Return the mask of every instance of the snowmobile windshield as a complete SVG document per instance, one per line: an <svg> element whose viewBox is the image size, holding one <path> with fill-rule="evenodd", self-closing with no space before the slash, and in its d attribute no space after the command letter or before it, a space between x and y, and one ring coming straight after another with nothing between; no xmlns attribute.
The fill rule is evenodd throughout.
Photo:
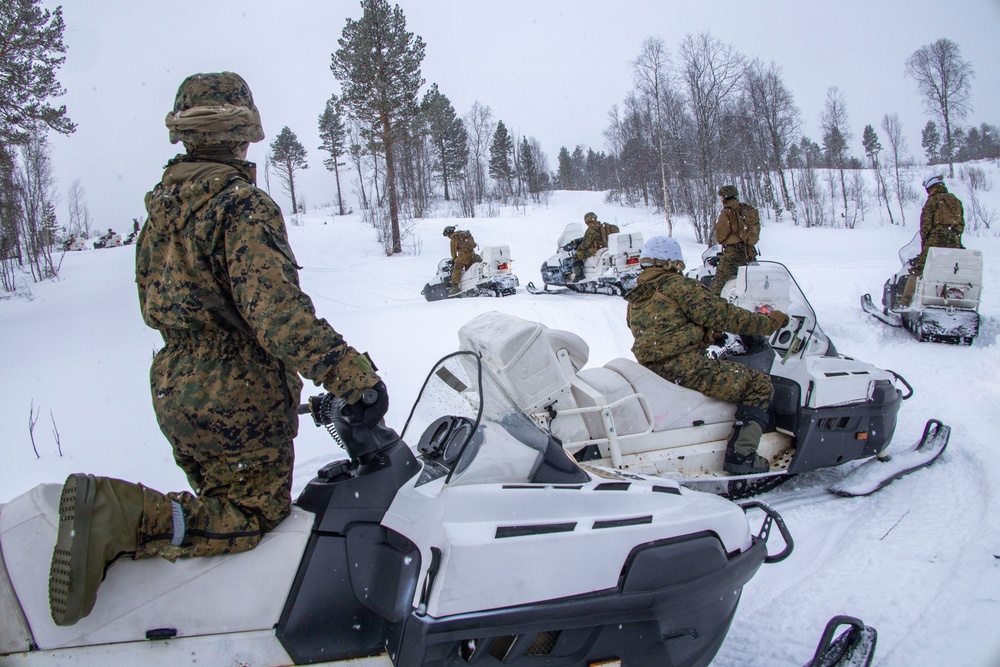
<svg viewBox="0 0 1000 667"><path fill-rule="evenodd" d="M568 223L559 239L557 244L559 248L563 248L566 245L575 240L581 239L584 235L584 230L582 225L578 223Z"/></svg>
<svg viewBox="0 0 1000 667"><path fill-rule="evenodd" d="M736 278L726 286L723 296L736 305L751 311L766 313L776 309L785 313L790 317L788 324L771 335L769 343L783 360L796 356L826 356L837 353L818 323L815 311L787 267L778 262L762 261L740 267Z"/></svg>
<svg viewBox="0 0 1000 667"><path fill-rule="evenodd" d="M912 239L899 250L899 256L901 264L905 268L907 269L912 260L918 256L921 250L921 240L920 240L919 231L914 234Z"/></svg>
<svg viewBox="0 0 1000 667"><path fill-rule="evenodd" d="M431 372L404 430L404 440L408 433L423 433L441 423L443 414L451 418L456 437L445 443L441 458L449 468L449 485L495 483L528 483L542 464L550 444L550 436L522 411L479 357L472 352L459 352L443 359Z"/></svg>

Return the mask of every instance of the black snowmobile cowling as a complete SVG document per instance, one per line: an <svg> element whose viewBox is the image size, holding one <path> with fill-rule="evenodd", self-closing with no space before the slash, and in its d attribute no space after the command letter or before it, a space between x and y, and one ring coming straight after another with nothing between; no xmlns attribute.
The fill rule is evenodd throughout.
<svg viewBox="0 0 1000 667"><path fill-rule="evenodd" d="M308 409L344 447L349 457L326 465L301 493L290 516L250 552L176 561L120 559L109 567L92 613L73 626L59 627L48 617L47 572L57 524L58 485L40 485L0 508L3 583L0 596L0 664L141 664L147 667L188 664L349 664L353 667L489 664L530 665L649 664L708 665L724 640L744 586L762 564L787 557L793 543L779 516L767 508L763 528L754 536L743 508L716 496L688 490L668 480L648 481L620 473L598 478L582 470L560 445L511 402L491 371L473 355L460 352L435 367L407 424L423 432L414 450L383 423L372 428L353 422L338 398L311 399ZM766 542L772 523L777 523L786 545L769 557Z"/></svg>

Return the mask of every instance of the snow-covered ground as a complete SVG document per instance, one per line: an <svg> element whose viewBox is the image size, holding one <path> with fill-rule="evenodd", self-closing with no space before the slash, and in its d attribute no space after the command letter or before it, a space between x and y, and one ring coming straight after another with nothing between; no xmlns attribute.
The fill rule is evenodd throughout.
<svg viewBox="0 0 1000 667"><path fill-rule="evenodd" d="M894 446L915 442L928 418L936 417L953 427L951 445L938 462L867 498L841 499L824 490L846 470L832 469L800 476L762 497L781 511L796 541L795 552L785 562L764 566L745 589L739 611L714 665L800 665L811 657L824 623L835 614L855 615L879 630L876 665L1000 665L1000 454L994 410L1000 402L1000 237L966 235L966 246L983 250L985 268L981 333L971 347L919 343L903 331L882 325L859 310L859 296L870 291L878 304L884 280L898 268L897 249L912 238L921 202L908 207L906 228L879 224L874 213L856 229L811 229L765 220L760 245L764 259L785 262L816 309L821 323L840 352L898 372L912 384L916 393L901 409ZM440 217L416 221L413 229L421 254L386 258L371 229L356 219L313 210L288 231L305 287L319 311L354 347L369 351L390 391L389 424L400 428L431 363L457 347L457 328L479 313L494 309L579 333L589 343L592 366L630 353L632 337L625 323L625 301L614 296L528 295L522 285L540 282L539 269L567 222L580 222L587 211L647 238L665 231L661 214L605 204L601 193L556 192L546 206L507 210L492 218L460 219ZM186 482L155 422L148 391L148 366L161 338L141 322L133 279L134 246L66 254L59 280L31 286L34 298L0 300L0 420L4 435L0 473L0 503L42 482L57 482L76 470L120 477L166 491L186 488ZM449 249L441 230L447 223L471 230L480 245L509 244L522 288L513 297L426 302L419 293ZM304 418L296 444L295 489L297 494L321 465L341 455L325 432ZM691 266L703 252L687 222L676 221L675 233ZM987 203L1000 208L1000 193L988 192Z"/></svg>

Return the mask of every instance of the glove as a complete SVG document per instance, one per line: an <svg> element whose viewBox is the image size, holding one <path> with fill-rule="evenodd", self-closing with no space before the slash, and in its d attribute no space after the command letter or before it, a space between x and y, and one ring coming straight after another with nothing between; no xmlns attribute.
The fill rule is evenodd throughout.
<svg viewBox="0 0 1000 667"><path fill-rule="evenodd" d="M775 309L766 314L771 321L776 331L787 325L790 321L788 316L784 313Z"/></svg>
<svg viewBox="0 0 1000 667"><path fill-rule="evenodd" d="M349 417L352 422L356 423L360 422L369 427L377 425L386 414L389 404L387 389L384 382L380 380L376 385L364 391L361 398L357 401L345 407L344 414Z"/></svg>

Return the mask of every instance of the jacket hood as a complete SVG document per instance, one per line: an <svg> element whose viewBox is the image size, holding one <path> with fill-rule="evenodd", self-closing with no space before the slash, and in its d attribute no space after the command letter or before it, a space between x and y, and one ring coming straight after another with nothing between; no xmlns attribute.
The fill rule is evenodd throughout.
<svg viewBox="0 0 1000 667"><path fill-rule="evenodd" d="M655 266L644 268L637 278L637 286L623 296L630 303L639 304L651 298L656 292L662 283L673 275L681 275L675 271L670 271L662 267Z"/></svg>
<svg viewBox="0 0 1000 667"><path fill-rule="evenodd" d="M168 162L161 181L145 198L149 224L159 233L168 233L184 228L197 213L215 197L230 186L235 181L242 181L251 185L255 184L255 164L241 160L208 160L180 155Z"/></svg>

